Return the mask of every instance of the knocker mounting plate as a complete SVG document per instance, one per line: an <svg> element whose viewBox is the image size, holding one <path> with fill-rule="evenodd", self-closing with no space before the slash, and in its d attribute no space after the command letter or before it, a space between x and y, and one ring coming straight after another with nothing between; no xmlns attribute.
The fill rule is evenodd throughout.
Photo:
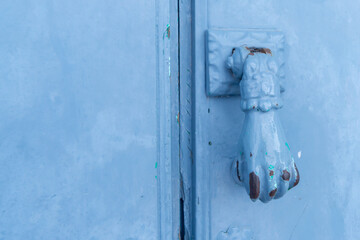
<svg viewBox="0 0 360 240"><path fill-rule="evenodd" d="M239 81L233 77L231 71L226 66L226 59L230 56L234 46L242 46L267 48L271 49L273 57L275 57L280 64L284 62L284 51L285 39L282 32L272 29L251 29L235 30L215 29L207 30L206 39L206 92L208 96L215 97L240 95ZM282 82L283 78L278 80Z"/></svg>

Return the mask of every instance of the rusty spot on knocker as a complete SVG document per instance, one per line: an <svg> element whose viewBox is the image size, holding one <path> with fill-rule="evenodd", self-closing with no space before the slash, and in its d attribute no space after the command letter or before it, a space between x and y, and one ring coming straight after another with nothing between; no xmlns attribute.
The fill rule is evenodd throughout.
<svg viewBox="0 0 360 240"><path fill-rule="evenodd" d="M289 187L289 190L296 186L297 185L298 185L300 178L299 172L295 163L294 162L294 167L296 171L296 178L294 183L293 186Z"/></svg>
<svg viewBox="0 0 360 240"><path fill-rule="evenodd" d="M266 48L249 47L248 47L245 48L249 51L250 51L249 55L254 55L254 53L259 53L268 54L272 55L272 53L270 49Z"/></svg>
<svg viewBox="0 0 360 240"><path fill-rule="evenodd" d="M269 195L271 198L274 197L277 191L277 188L276 188L270 192Z"/></svg>
<svg viewBox="0 0 360 240"><path fill-rule="evenodd" d="M295 163L294 162L295 169L297 174L296 179L293 186L294 187L299 183L300 177L299 172Z"/></svg>
<svg viewBox="0 0 360 240"><path fill-rule="evenodd" d="M258 176L253 172L252 171L249 175L249 180L250 194L250 198L255 200L256 199L259 197L260 189L260 181Z"/></svg>
<svg viewBox="0 0 360 240"><path fill-rule="evenodd" d="M295 188L296 184L297 186L300 181L300 177L299 170L298 171L296 165L294 162L296 173L296 179L294 185Z"/></svg>
<svg viewBox="0 0 360 240"><path fill-rule="evenodd" d="M283 179L285 181L289 181L290 177L290 173L286 170L283 170L282 180Z"/></svg>

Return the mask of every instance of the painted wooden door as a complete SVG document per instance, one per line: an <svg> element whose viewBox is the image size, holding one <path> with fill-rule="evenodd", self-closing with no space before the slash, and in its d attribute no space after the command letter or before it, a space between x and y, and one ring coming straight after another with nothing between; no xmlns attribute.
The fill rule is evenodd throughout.
<svg viewBox="0 0 360 240"><path fill-rule="evenodd" d="M102 239L146 240L171 239L178 235L178 210L179 200L176 196L178 187L178 166L171 161L178 161L178 144L173 145L172 135L177 136L176 106L178 97L176 76L170 82L171 72L176 73L177 64L171 64L170 30L172 6L169 1L150 1L42 0L19 1L3 0L0 4L0 144L0 239ZM172 34L174 41L174 54L177 54L177 31Z"/></svg>
<svg viewBox="0 0 360 240"><path fill-rule="evenodd" d="M193 2L193 40L194 138L194 165L195 193L193 197L195 226L193 233L194 239L275 239L280 240L329 239L360 239L360 196L357 183L360 176L360 164L358 159L360 143L360 114L358 110L358 104L360 100L360 67L359 53L360 27L359 2L334 0L322 1L272 1L266 0L254 1L246 0L242 1L232 0L227 1L201 0ZM252 202L244 188L235 183L230 173L231 166L239 151L238 143L244 121L244 114L241 110L241 96L223 97L210 97L206 95L206 31L216 29L231 31L250 28L261 29L277 28L285 34L285 57L286 71L285 84L286 90L283 95L284 107L278 111L288 143L300 173L300 183L281 198L265 204L259 201Z"/></svg>

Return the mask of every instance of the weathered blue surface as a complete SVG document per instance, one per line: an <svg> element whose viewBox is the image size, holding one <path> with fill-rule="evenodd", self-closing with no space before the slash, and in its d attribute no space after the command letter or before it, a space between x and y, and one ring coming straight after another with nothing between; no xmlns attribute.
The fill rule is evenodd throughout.
<svg viewBox="0 0 360 240"><path fill-rule="evenodd" d="M360 176L359 148L360 144L360 112L356 109L360 98L360 48L359 44L360 2L347 0L306 1L264 0L255 1L245 0L241 1L235 0L224 1L204 0L195 2L195 37L194 68L196 100L195 107L196 155L196 196L198 200L196 205L197 237L205 236L205 239L215 239L218 234L225 231L231 226L253 231L255 239L277 239L281 240L326 239L358 239L360 235L360 193L358 189L358 180ZM235 183L229 173L231 165L237 153L237 145L245 115L240 108L241 97L217 98L207 98L205 90L205 31L214 28L276 28L282 30L286 37L286 74L284 100L284 107L278 113L301 175L300 184L280 199L266 204L260 202L252 203L244 190Z"/></svg>
<svg viewBox="0 0 360 240"><path fill-rule="evenodd" d="M170 159L170 124L177 121L171 112L169 85L170 54L163 44L171 38L165 34L169 24L169 4L156 1L112 1L76 0L52 1L38 0L24 1L2 0L0 4L0 227L0 239L159 239L159 234L167 235L171 229L171 196L167 190L171 183L171 162L157 162L162 159ZM166 209L160 217L158 203ZM162 176L165 184L157 185ZM163 195L157 194L160 186Z"/></svg>

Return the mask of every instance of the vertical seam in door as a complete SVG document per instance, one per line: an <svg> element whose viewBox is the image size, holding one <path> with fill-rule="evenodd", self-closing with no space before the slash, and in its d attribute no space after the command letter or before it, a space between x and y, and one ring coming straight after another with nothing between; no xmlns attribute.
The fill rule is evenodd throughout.
<svg viewBox="0 0 360 240"><path fill-rule="evenodd" d="M178 0L179 20L178 19L179 57L179 94L179 107L180 143L180 185L181 183L180 194L182 203L183 223L183 238L187 240L193 238L192 228L193 230L193 181L192 177L193 169L192 138L193 134L192 123L192 73L191 64L192 60L191 56L192 38L192 22L191 18L192 10L192 0Z"/></svg>
<svg viewBox="0 0 360 240"><path fill-rule="evenodd" d="M184 209L184 202L183 193L182 189L183 185L181 170L181 129L180 118L181 106L180 85L181 76L180 65L180 49L181 45L180 40L180 5L179 0L177 0L177 19L178 27L177 25L178 35L178 87L178 116L177 116L179 124L179 133L178 137L179 141L179 175L180 179L179 183L180 183L179 187L180 195L179 193L180 198L179 200L180 212L180 216L179 223L180 221L179 232L179 240L183 240L185 235L185 231L184 214L185 214Z"/></svg>

